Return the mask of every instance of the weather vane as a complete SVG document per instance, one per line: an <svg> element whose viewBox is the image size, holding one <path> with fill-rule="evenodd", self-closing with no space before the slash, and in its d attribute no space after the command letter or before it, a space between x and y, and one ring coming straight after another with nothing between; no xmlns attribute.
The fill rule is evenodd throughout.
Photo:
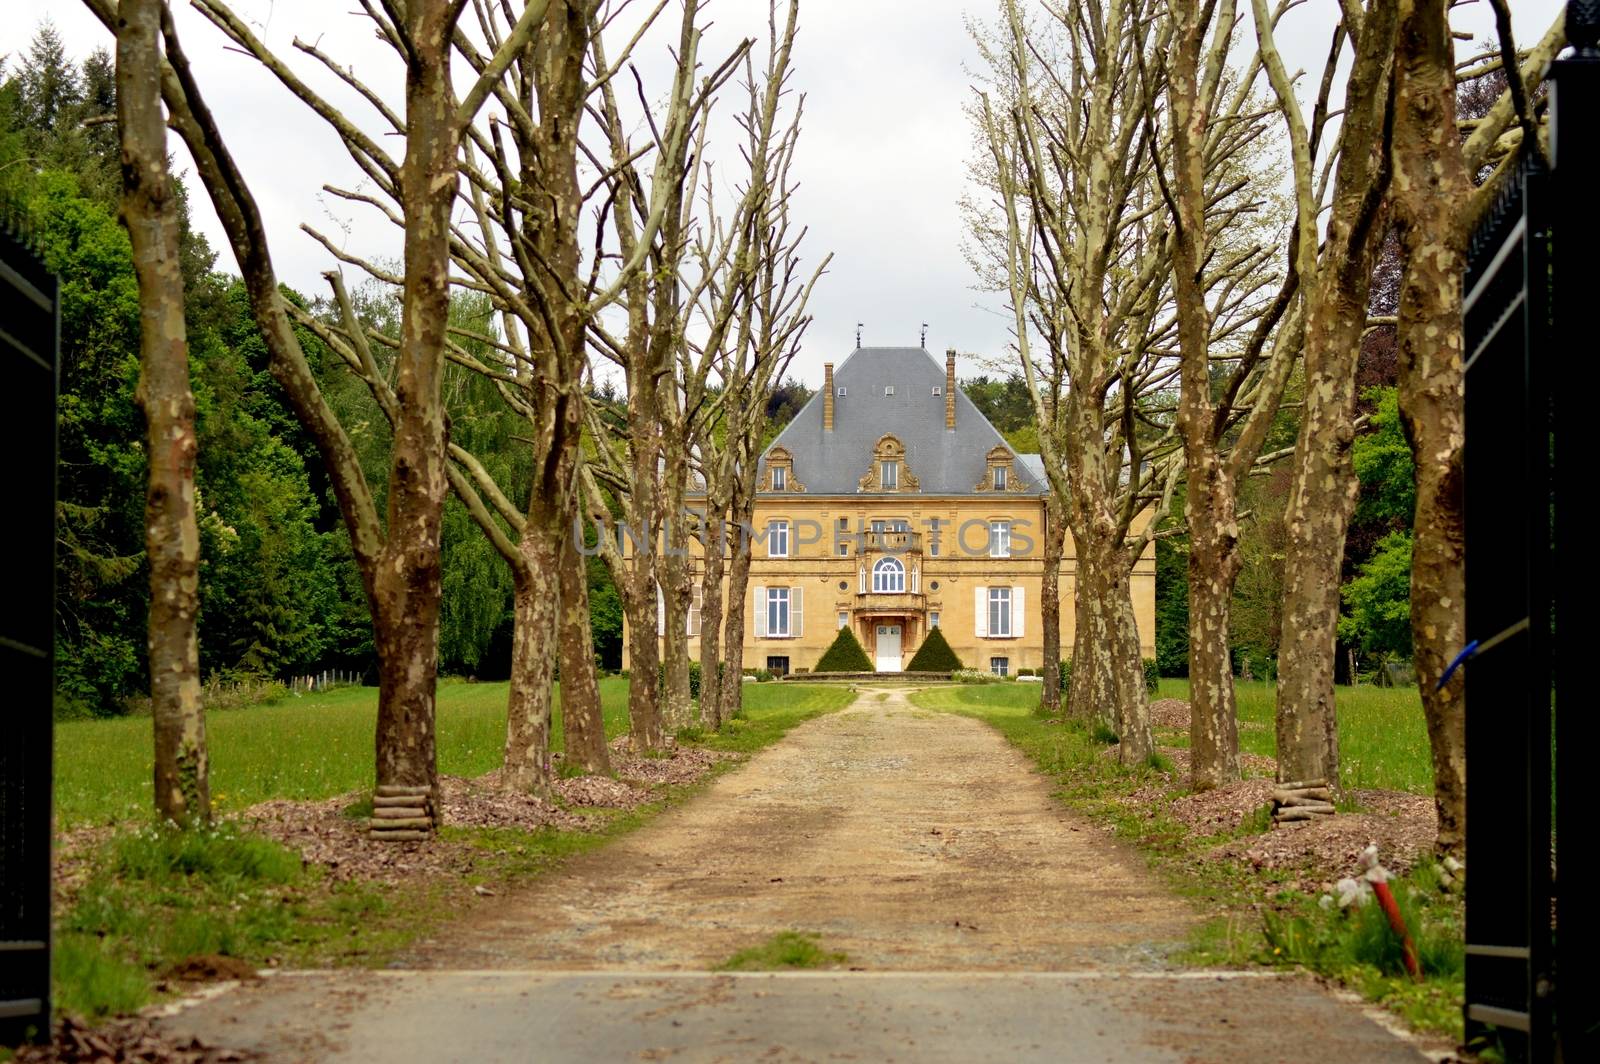
<svg viewBox="0 0 1600 1064"><path fill-rule="evenodd" d="M863 323L858 322L856 326L856 346L859 350L861 346L861 338Z"/></svg>
<svg viewBox="0 0 1600 1064"><path fill-rule="evenodd" d="M924 322L921 325L921 334L919 342L919 347L926 348L926 335L928 327L928 323Z"/></svg>

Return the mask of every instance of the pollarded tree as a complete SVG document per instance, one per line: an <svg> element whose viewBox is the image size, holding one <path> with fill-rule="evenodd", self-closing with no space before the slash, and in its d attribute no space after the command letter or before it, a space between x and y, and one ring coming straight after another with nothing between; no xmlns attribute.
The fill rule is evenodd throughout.
<svg viewBox="0 0 1600 1064"><path fill-rule="evenodd" d="M393 41L407 59L403 116L391 111L368 89L365 96L403 129L403 157L396 159L282 63L221 0L201 0L196 6L237 46L257 59L332 128L355 162L392 201L404 231L401 327L393 373L394 429L385 515L380 516L351 440L317 383L280 289L259 209L225 142L182 50L169 10L161 5L161 24L167 50L160 81L170 123L184 140L237 258L274 373L296 415L319 448L340 506L371 610L380 674L376 762L378 784L437 789L434 720L439 597L439 529L447 482L444 416L440 396L448 313L450 213L457 191L457 146L491 88L534 33L535 7L496 53L465 98L457 104L450 76L451 44L465 0L416 0L385 15L368 8L381 34ZM117 13L109 0L84 0L109 29L117 25ZM302 46L349 82L349 72L309 46Z"/></svg>
<svg viewBox="0 0 1600 1064"><path fill-rule="evenodd" d="M161 40L162 0L122 0L117 27L117 102L123 173L122 218L129 232L140 293L141 364L138 399L146 418L149 469L146 501L146 538L151 590L148 643L155 750L154 798L160 818L184 825L210 821L210 802L205 720L200 698L198 638L200 538L196 514L196 455L195 400L191 390L179 243L180 218L174 183L169 171L161 93Z"/></svg>

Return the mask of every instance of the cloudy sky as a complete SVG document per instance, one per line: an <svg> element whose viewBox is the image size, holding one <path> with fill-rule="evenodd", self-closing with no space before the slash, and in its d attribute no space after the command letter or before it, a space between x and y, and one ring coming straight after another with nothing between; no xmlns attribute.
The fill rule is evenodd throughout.
<svg viewBox="0 0 1600 1064"><path fill-rule="evenodd" d="M916 345L922 322L928 323L927 346L936 353L953 346L963 354L962 375L980 370L979 360L1004 357L1008 324L995 298L978 291L961 251L962 220L956 206L967 187L966 164L973 146L962 108L971 93L969 71L976 59L966 28L967 17L990 18L994 5L986 0L802 0L801 34L796 47L794 87L806 95L806 115L797 169L802 186L794 208L810 230L805 249L813 262L828 250L835 255L812 304L815 319L794 372L816 386L822 361L838 361L853 348L857 321L866 345ZM332 257L297 228L304 220L359 255L395 255L400 247L394 228L372 211L354 210L320 192L324 183L357 186L360 177L331 132L248 57L223 48L221 34L186 6L175 0L181 34L214 113L264 211L280 275L296 288L320 295ZM235 0L233 6L258 34L320 87L330 80L289 46L295 36L316 41L392 100L400 98L401 72L351 0ZM22 51L42 18L51 17L76 56L111 41L76 0L0 0L0 55ZM1319 70L1337 0L1310 0L1281 23L1279 40L1289 66ZM766 32L766 0L711 0L704 57L721 57L740 38ZM1544 33L1562 5L1556 0L1514 0L1518 43L1530 44ZM1452 21L1476 40L1457 42L1459 52L1476 51L1493 29L1489 5L1481 0L1458 7ZM640 60L648 85L665 86L665 80L658 41L646 46ZM199 188L193 196L201 226L219 250L227 246ZM354 115L371 114L334 84L327 91ZM735 146L729 138L722 153L731 163ZM675 26L674 3L663 16ZM219 265L234 267L225 250Z"/></svg>

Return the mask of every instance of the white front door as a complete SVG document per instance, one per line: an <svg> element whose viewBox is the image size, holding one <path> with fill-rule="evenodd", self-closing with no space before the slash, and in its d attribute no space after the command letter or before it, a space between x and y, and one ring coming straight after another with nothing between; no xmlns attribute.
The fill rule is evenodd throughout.
<svg viewBox="0 0 1600 1064"><path fill-rule="evenodd" d="M876 672L901 672L901 625L878 625L876 633Z"/></svg>

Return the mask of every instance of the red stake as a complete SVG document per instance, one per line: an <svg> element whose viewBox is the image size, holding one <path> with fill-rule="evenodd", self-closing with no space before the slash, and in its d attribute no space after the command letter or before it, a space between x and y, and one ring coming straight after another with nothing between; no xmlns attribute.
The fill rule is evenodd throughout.
<svg viewBox="0 0 1600 1064"><path fill-rule="evenodd" d="M1370 884L1388 919L1391 928L1402 941L1404 962L1407 971L1416 981L1421 982L1423 978L1414 944L1410 936L1397 903L1386 882L1374 881Z"/></svg>

